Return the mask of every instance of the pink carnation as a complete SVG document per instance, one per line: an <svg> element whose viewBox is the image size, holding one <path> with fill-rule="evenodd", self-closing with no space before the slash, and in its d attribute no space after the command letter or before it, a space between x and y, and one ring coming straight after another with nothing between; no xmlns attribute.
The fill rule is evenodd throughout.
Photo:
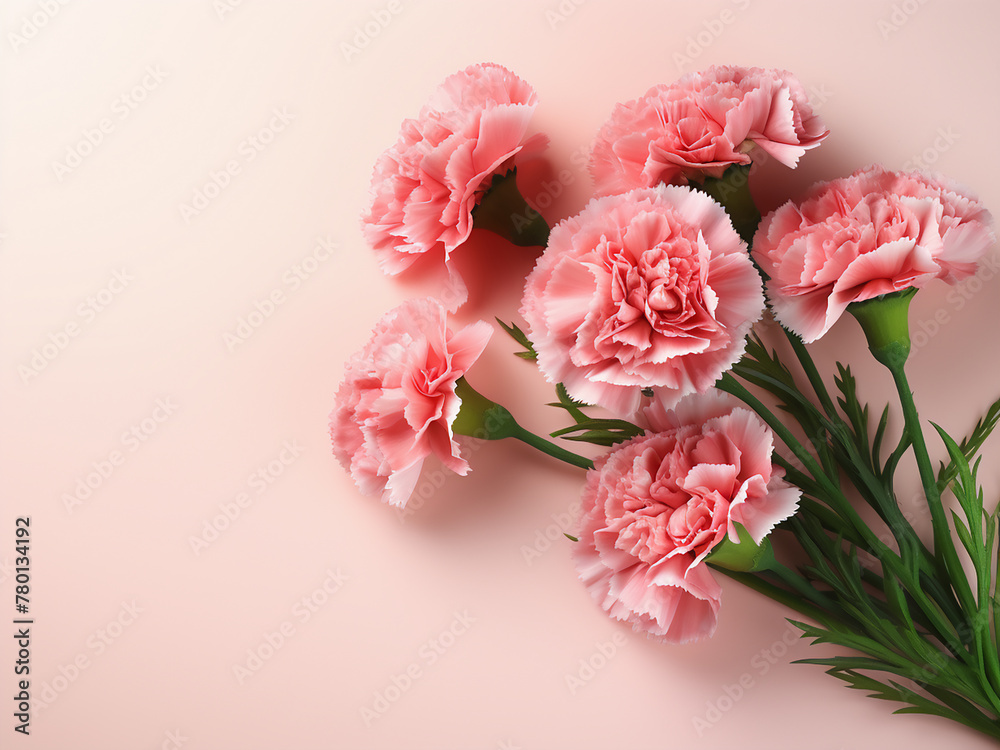
<svg viewBox="0 0 1000 750"><path fill-rule="evenodd" d="M732 164L749 164L754 147L792 168L803 153L819 144L829 134L810 106L803 88L792 74L779 70L725 66L686 75L673 84L654 87L639 99L618 106L599 132L592 149L591 168L599 194L611 194L659 184L686 184L690 178L701 182L706 176L719 177Z"/></svg>
<svg viewBox="0 0 1000 750"><path fill-rule="evenodd" d="M771 463L773 440L770 430L751 412L718 393L686 398L673 413L656 404L645 415L653 431L630 440L599 459L588 477L583 496L583 518L574 556L580 577L602 608L615 618L631 623L634 629L669 643L684 643L713 635L716 628L722 589L704 561L707 555L727 536L738 544L737 522L744 526L758 545L777 523L794 513L801 493L782 479L783 472Z"/></svg>
<svg viewBox="0 0 1000 750"><path fill-rule="evenodd" d="M686 187L662 186L592 200L581 213L562 222L552 230L549 244L527 280L521 312L529 326L538 357L538 365L548 380L563 383L573 398L604 407L622 416L638 411L643 387L655 387L664 401L672 404L688 393L706 391L744 352L746 334L762 313L764 302L760 279L725 210L706 195Z"/></svg>
<svg viewBox="0 0 1000 750"><path fill-rule="evenodd" d="M445 308L434 299L408 301L382 316L367 345L348 361L343 381L337 393L335 406L330 416L330 432L334 454L364 494L380 494L383 501L404 508L418 480L425 459L432 454L438 457L445 467L463 476L471 469L461 454L451 428L462 402L455 392L456 381L473 365L485 349L493 328L481 321L453 333L447 326Z"/></svg>
<svg viewBox="0 0 1000 750"><path fill-rule="evenodd" d="M439 254L449 274L457 306L467 299L467 289L448 263L452 252L469 238L472 228L472 212L489 186L494 175L505 174L526 151L536 151L545 144L544 136L527 137L528 124L537 103L534 89L507 69L495 64L477 64L447 78L415 118L403 122L397 143L381 155L375 166L371 187L371 205L362 218L363 232L377 254L382 270L391 276L406 270L424 253Z"/></svg>
<svg viewBox="0 0 1000 750"><path fill-rule="evenodd" d="M936 277L952 283L972 275L983 255L995 242L992 217L979 201L950 182L916 173L891 172L875 165L840 179L814 185L800 203L788 202L764 218L753 241L753 254L759 265L771 278L766 287L777 319L809 343L825 334L851 303L912 287L920 288Z"/></svg>

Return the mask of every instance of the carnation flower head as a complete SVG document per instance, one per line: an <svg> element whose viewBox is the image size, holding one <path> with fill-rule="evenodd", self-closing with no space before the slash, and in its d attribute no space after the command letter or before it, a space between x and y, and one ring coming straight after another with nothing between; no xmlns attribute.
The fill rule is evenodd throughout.
<svg viewBox="0 0 1000 750"><path fill-rule="evenodd" d="M473 225L472 212L485 193L495 175L506 174L522 158L543 148L545 136L527 136L528 125L538 100L532 87L507 69L497 64L476 64L447 78L416 117L403 122L397 142L377 159L371 183L371 203L362 218L363 233L376 252L382 270L391 276L401 273L425 254L432 253L441 259L441 269L448 273L454 309L468 297L465 285L449 263L452 253L469 238Z"/></svg>
<svg viewBox="0 0 1000 750"><path fill-rule="evenodd" d="M418 481L425 459L434 454L450 470L464 476L471 469L462 456L451 427L462 403L455 391L456 383L482 354L492 334L492 326L480 321L453 333L447 326L446 310L434 299L411 300L386 313L377 324L369 342L349 360L329 418L333 453L364 494L381 496L382 500L398 507L404 507Z"/></svg>
<svg viewBox="0 0 1000 750"><path fill-rule="evenodd" d="M666 403L674 403L684 395L707 390L745 351L745 336L764 309L761 281L725 210L708 196L687 187L661 186L593 199L581 213L558 224L551 233L549 244L526 281L521 313L529 325L539 367L549 381L563 383L572 397L627 417L639 409L642 388L652 387Z"/></svg>
<svg viewBox="0 0 1000 750"><path fill-rule="evenodd" d="M651 431L618 446L596 462L588 477L583 496L583 517L574 556L579 575L595 599L611 615L660 640L681 644L712 635L716 629L722 590L704 559L726 538L739 543L737 524L741 524L758 545L779 521L794 513L801 492L784 481L782 470L771 463L774 436L755 414L716 392L685 398L673 412L656 401L643 415Z"/></svg>
<svg viewBox="0 0 1000 750"><path fill-rule="evenodd" d="M818 145L829 134L812 109L800 82L788 71L732 66L713 66L702 72L687 74L673 84L655 86L638 99L616 106L610 119L601 127L592 149L591 170L599 194L611 194L659 184L685 184L690 180L701 182L707 177L719 177L730 165L749 164L756 148L792 168L804 152Z"/></svg>
<svg viewBox="0 0 1000 750"><path fill-rule="evenodd" d="M777 320L808 342L818 339L831 328L850 304L911 288L921 288L937 277L952 284L974 273L983 255L995 242L992 217L978 200L948 180L915 172L893 172L873 165L844 178L815 184L800 202L789 201L764 218L753 241L753 256L770 279L766 288Z"/></svg>

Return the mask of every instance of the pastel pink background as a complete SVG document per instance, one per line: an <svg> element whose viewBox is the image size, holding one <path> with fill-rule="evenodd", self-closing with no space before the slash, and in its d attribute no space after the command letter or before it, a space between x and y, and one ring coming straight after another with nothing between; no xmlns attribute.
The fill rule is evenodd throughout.
<svg viewBox="0 0 1000 750"><path fill-rule="evenodd" d="M450 479L408 518L359 494L327 450L326 419L343 364L384 310L429 288L383 279L357 227L373 162L441 78L477 60L502 62L536 86L541 102L534 126L552 137L548 168L534 170L526 192L536 198L565 169L564 187L544 212L552 221L579 211L592 189L578 158L614 104L711 62L790 68L812 92L833 135L794 172L773 164L759 174L753 189L768 209L817 179L838 176L877 159L896 169L919 157L976 190L994 211L1000 210L996 142L999 8L991 2L791 2L743 0L701 2L285 3L246 0L221 17L213 0L153 4L111 0L66 5L15 0L0 5L0 327L1 620L13 617L14 517L32 516L32 691L55 698L33 717L30 738L13 734L13 638L0 636L0 745L41 750L69 748L339 748L988 747L971 733L933 718L889 716L890 706L846 689L814 667L788 664L814 652L789 635L785 609L727 582L719 632L710 642L682 648L656 645L607 619L578 584L562 532L582 476L516 445L492 444L475 453L470 477ZM924 336L910 376L924 417L962 434L997 394L999 283L989 270L960 296L937 284L917 296L912 320L926 332L937 314L942 335ZM560 426L546 385L501 333L474 374L474 383L540 431ZM476 244L492 263L462 262L475 301L462 318L514 317L531 254L482 236ZM870 401L885 403L890 381L867 359L856 324L847 320L813 349L827 373L838 355L854 364ZM232 159L240 171L199 214L186 222L180 208ZM63 498L116 449L124 460L83 503L68 510ZM285 300L232 352L224 338L275 289ZM25 380L18 369L71 322L80 329L43 369ZM53 169L105 117L111 122L99 145L60 181ZM79 312L122 268L134 279L98 314ZM302 447L271 484L249 486L255 471L278 458L286 440ZM294 118L260 151L243 143L283 108ZM323 236L338 245L295 289L290 279ZM177 406L140 444L122 435L152 416L159 398ZM230 506L229 526L197 555L190 541L223 511ZM990 500L998 496L1000 441L993 439L982 473ZM350 60L343 49L374 16L390 19ZM242 683L233 672L250 649L270 656ZM142 84L148 66L160 66L162 81L149 76L133 110L119 98ZM10 40L36 13L45 23L24 44ZM375 720L362 714L387 693L396 699ZM453 626L462 632L436 653L431 641ZM334 594L321 591L329 571L347 578Z"/></svg>

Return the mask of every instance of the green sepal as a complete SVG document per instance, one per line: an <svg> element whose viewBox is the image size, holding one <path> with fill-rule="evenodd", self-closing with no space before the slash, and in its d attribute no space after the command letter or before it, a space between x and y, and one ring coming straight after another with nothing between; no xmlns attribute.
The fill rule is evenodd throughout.
<svg viewBox="0 0 1000 750"><path fill-rule="evenodd" d="M900 368L909 356L911 346L908 323L908 312L910 303L917 290L912 287L900 291L878 296L871 299L849 304L847 309L859 322L866 336L870 350L875 359L891 369Z"/></svg>
<svg viewBox="0 0 1000 750"><path fill-rule="evenodd" d="M740 540L738 543L732 542L728 535L712 551L704 560L714 566L740 572L757 572L770 569L775 565L776 561L769 538L765 537L759 545L755 543L747 530L740 524L736 522L735 527Z"/></svg>
<svg viewBox="0 0 1000 750"><path fill-rule="evenodd" d="M545 247L548 241L550 229L544 218L526 203L516 184L516 169L512 169L505 174L494 176L492 183L472 213L474 227L488 230L502 237L515 245L525 247Z"/></svg>

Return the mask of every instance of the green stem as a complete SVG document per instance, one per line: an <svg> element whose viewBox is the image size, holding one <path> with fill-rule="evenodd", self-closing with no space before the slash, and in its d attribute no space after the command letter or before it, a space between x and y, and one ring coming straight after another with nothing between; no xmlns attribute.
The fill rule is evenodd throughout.
<svg viewBox="0 0 1000 750"><path fill-rule="evenodd" d="M905 429L918 466L918 471L932 520L935 557L943 576L961 569L951 538L951 532L945 513L937 480L927 449L919 417L905 373L905 366L911 347L908 325L908 308L917 289L909 288L849 305L848 310L858 321L864 331L872 356L889 370L894 380L904 418ZM972 611L967 605L959 590L960 599L966 612Z"/></svg>
<svg viewBox="0 0 1000 750"><path fill-rule="evenodd" d="M525 429L517 424L516 429L511 436L550 456L569 464L585 469L595 468L592 460L567 450Z"/></svg>
<svg viewBox="0 0 1000 750"><path fill-rule="evenodd" d="M899 361L887 366L893 376L918 469L925 496L931 515L934 544L934 553L941 569L944 580L949 581L967 618L975 617L978 608L965 572L952 539L937 480L925 442L917 409L905 374L904 361ZM984 682L983 687L991 701L994 710L1000 713L1000 697L988 682L981 661L980 672ZM959 638L971 640L975 651L976 639L968 633L959 632Z"/></svg>
<svg viewBox="0 0 1000 750"><path fill-rule="evenodd" d="M942 598L954 590L958 607L967 618L973 616L975 605L972 593L954 545L941 498L941 489L934 474L914 400L905 373L905 365L911 348L908 323L908 308L917 289L910 288L848 305L848 310L858 321L864 331L872 356L889 370L894 380L904 418L905 439L901 439L899 450L909 444L913 451L932 521L934 548L932 560L937 572L929 578L949 583L951 588L934 587L936 599L956 627L956 634L962 642L969 643L969 634L962 631L963 622L955 622L953 606ZM895 451L890 460L899 459Z"/></svg>
<svg viewBox="0 0 1000 750"><path fill-rule="evenodd" d="M833 614L840 608L831 601L804 578L783 564L775 562L767 571L791 589L799 596L809 600L824 611Z"/></svg>
<svg viewBox="0 0 1000 750"><path fill-rule="evenodd" d="M510 438L517 439L546 454L571 465L590 470L594 465L592 460L567 450L527 430L517 423L512 414L504 407L485 397L476 391L463 376L457 381L455 391L461 400L461 409L452 424L454 433L487 440Z"/></svg>
<svg viewBox="0 0 1000 750"><path fill-rule="evenodd" d="M936 476L930 459L913 396L906 377L902 362L894 366L887 366L892 375L898 394L906 428L917 464L920 478L931 515L933 531L935 554L943 561L943 549L953 548L950 539L950 528L947 521Z"/></svg>
<svg viewBox="0 0 1000 750"><path fill-rule="evenodd" d="M937 480L926 445L918 413L905 372L905 365L910 349L907 319L907 309L914 290L906 291L855 304L848 308L860 322L868 340L872 355L889 370L894 380L904 418L905 429L916 461L927 504L931 515L934 544L934 557L938 571L937 578L950 583L959 605L966 618L972 618L977 610L975 599L952 539ZM959 654L964 661L979 662L979 676L989 703L995 710L1000 709L1000 699L984 673L981 653L963 651ZM963 632L962 623L955 623L953 614L949 618L955 626L955 636L938 628L939 634L947 636L946 642L953 651L965 643L971 643L974 652L978 645L968 632Z"/></svg>

